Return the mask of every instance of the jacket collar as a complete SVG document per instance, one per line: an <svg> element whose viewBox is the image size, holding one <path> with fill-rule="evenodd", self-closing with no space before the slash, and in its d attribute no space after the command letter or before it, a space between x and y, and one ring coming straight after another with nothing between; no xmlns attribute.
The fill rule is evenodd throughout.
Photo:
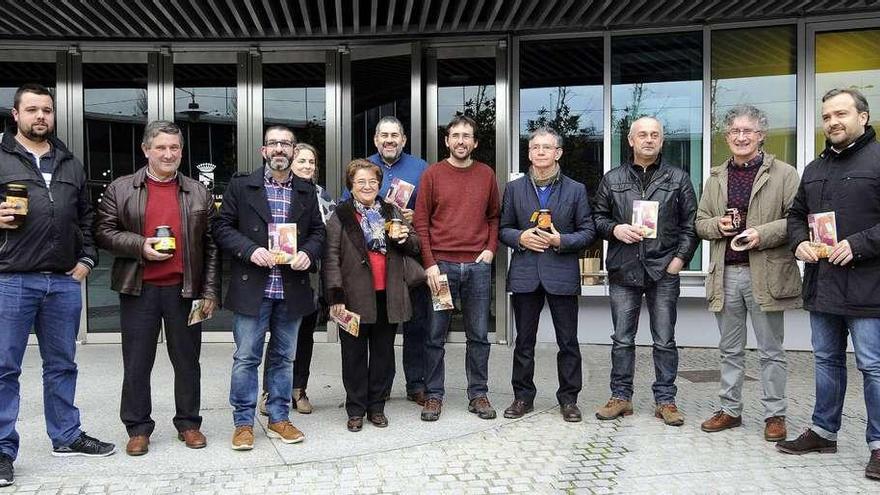
<svg viewBox="0 0 880 495"><path fill-rule="evenodd" d="M132 181L133 187L140 188L145 185L147 174L147 164L134 173ZM192 192L193 185L190 178L179 172L176 176L180 190L187 193Z"/></svg>
<svg viewBox="0 0 880 495"><path fill-rule="evenodd" d="M820 158L845 158L856 153L866 146L870 143L876 141L876 133L871 125L865 125L865 132L848 147L838 152L833 149L831 144L827 139L825 150L820 154Z"/></svg>
<svg viewBox="0 0 880 495"><path fill-rule="evenodd" d="M353 203L353 197L339 203L334 211L342 226L343 230L358 250L361 255L365 260L368 255L364 235L356 216L356 209ZM397 216L395 208L392 204L386 202L378 196L375 201L379 201L381 205L381 214L386 220Z"/></svg>
<svg viewBox="0 0 880 495"><path fill-rule="evenodd" d="M55 153L56 164L73 156L64 143L53 134L48 137L48 139ZM15 137L17 132L5 132L3 135L2 141L0 141L0 149L11 154L21 154L16 148L18 143Z"/></svg>

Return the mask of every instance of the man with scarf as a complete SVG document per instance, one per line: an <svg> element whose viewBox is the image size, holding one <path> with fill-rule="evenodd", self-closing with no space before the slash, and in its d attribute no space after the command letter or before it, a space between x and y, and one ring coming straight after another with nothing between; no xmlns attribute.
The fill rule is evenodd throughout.
<svg viewBox="0 0 880 495"><path fill-rule="evenodd" d="M606 173L598 187L594 209L594 219L599 236L609 241L606 261L613 326L612 347L611 399L595 413L599 420L609 420L633 413L632 402L635 361L635 341L643 295L647 302L653 343L653 356L656 380L652 386L655 404L654 414L668 425L681 426L685 419L675 405L678 352L674 336L680 285L679 272L691 261L698 243L694 225L697 203L691 179L685 170L661 161L660 154L663 144L663 127L655 117L640 117L631 124L627 140L632 149L632 159ZM637 200L643 202L644 218L655 220L648 230L647 222L637 224L633 210Z"/></svg>
<svg viewBox="0 0 880 495"><path fill-rule="evenodd" d="M533 410L536 387L534 383L534 352L540 315L546 300L549 305L558 344L557 365L559 385L556 395L564 421L579 422L582 417L576 401L582 386L582 367L577 335L578 301L580 282L578 262L579 252L594 241L595 231L585 186L562 174L558 160L562 156L561 137L552 129L540 128L530 133L528 144L530 167L529 174L508 183L503 196L500 224L500 241L514 250L507 276L507 290L512 292L515 323L517 331L513 362L512 383L515 399L503 413L506 418L518 418ZM549 213L550 222L540 217Z"/></svg>
<svg viewBox="0 0 880 495"><path fill-rule="evenodd" d="M303 316L315 312L315 303L307 272L319 259L322 252L325 232L314 185L291 172L295 141L292 131L280 125L266 129L261 150L265 165L248 175L234 177L225 192L221 209L212 226L215 241L232 259L226 307L234 312L233 333L236 346L231 380L230 393L235 428L231 447L236 450L251 450L254 442L253 427L258 391L258 367L262 359L266 331L270 332L267 388L269 396L266 406L269 418L267 436L291 443L301 442L305 436L289 422L292 381L292 369L299 327ZM267 249L270 224L296 223L297 251L291 264L277 265L273 254Z"/></svg>

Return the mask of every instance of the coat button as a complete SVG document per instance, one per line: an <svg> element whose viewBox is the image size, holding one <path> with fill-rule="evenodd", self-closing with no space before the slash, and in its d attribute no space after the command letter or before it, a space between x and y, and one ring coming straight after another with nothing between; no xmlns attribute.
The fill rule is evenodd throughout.
<svg viewBox="0 0 880 495"><path fill-rule="evenodd" d="M300 281L300 285L305 285L305 281L306 282L304 279Z"/></svg>
<svg viewBox="0 0 880 495"><path fill-rule="evenodd" d="M258 227L256 226L255 225L252 229L252 231L256 232L258 231Z"/></svg>
<svg viewBox="0 0 880 495"><path fill-rule="evenodd" d="M241 278L243 281L247 281L249 277L248 274L243 274L241 277Z"/></svg>

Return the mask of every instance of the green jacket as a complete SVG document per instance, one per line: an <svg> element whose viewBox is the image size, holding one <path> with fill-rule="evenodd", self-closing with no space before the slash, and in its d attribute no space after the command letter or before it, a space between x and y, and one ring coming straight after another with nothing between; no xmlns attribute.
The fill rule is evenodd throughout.
<svg viewBox="0 0 880 495"><path fill-rule="evenodd" d="M776 159L772 154L765 154L764 160L756 175L750 198L746 226L757 230L760 239L757 247L749 251L753 295L763 311L779 311L801 307L801 275L795 259L787 244L786 215L798 189L799 177L795 167ZM731 238L723 236L718 227L718 221L725 213L727 205L728 173L726 161L719 166L712 168L699 203L696 219L696 229L699 237L710 241L710 262L705 282L709 311L718 312L722 310L724 302L724 261L726 247Z"/></svg>

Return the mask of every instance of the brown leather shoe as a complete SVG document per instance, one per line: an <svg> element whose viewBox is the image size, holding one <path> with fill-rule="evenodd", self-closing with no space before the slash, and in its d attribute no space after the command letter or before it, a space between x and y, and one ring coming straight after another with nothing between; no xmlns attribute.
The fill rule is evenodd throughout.
<svg viewBox="0 0 880 495"><path fill-rule="evenodd" d="M684 422L684 415L678 410L676 405L672 403L666 403L664 404L657 404L655 408L655 417L663 420L666 425L673 426L682 426Z"/></svg>
<svg viewBox="0 0 880 495"><path fill-rule="evenodd" d="M362 430L363 426L363 417L358 416L354 416L348 418L347 425L347 429L351 432L358 432Z"/></svg>
<svg viewBox="0 0 880 495"><path fill-rule="evenodd" d="M767 442L778 442L786 439L787 435L785 420L785 416L776 416L765 419L764 437Z"/></svg>
<svg viewBox="0 0 880 495"><path fill-rule="evenodd" d="M188 429L178 433L178 440L184 441L186 446L191 449L200 449L206 447L206 437L198 429L192 428L194 429Z"/></svg>
<svg viewBox="0 0 880 495"><path fill-rule="evenodd" d="M732 428L742 426L742 420L741 416L732 416L722 411L716 411L713 416L701 424L701 430L708 433L717 432Z"/></svg>
<svg viewBox="0 0 880 495"><path fill-rule="evenodd" d="M504 410L503 414L505 418L510 419L517 419L522 417L526 414L533 411L534 408L532 403L527 403L523 400L519 399L515 399L508 408Z"/></svg>
<svg viewBox="0 0 880 495"><path fill-rule="evenodd" d="M607 402L603 407L599 408L595 414L596 418L600 420L612 420L622 416L632 415L633 411L632 402L628 400L612 397Z"/></svg>
<svg viewBox="0 0 880 495"><path fill-rule="evenodd" d="M428 398L425 404L421 413L421 421L436 421L438 420L442 410L442 400L437 398Z"/></svg>
<svg viewBox="0 0 880 495"><path fill-rule="evenodd" d="M232 450L249 450L253 449L254 441L253 426L249 425L243 425L235 428L232 440Z"/></svg>
<svg viewBox="0 0 880 495"><path fill-rule="evenodd" d="M378 427L383 428L387 427L389 423L387 418L383 412L371 412L373 413L368 413L367 417L369 421L373 424Z"/></svg>
<svg viewBox="0 0 880 495"><path fill-rule="evenodd" d="M283 420L278 422L268 424L267 435L269 438L280 439L283 443L290 444L299 443L304 440L304 434L288 420Z"/></svg>
<svg viewBox="0 0 880 495"><path fill-rule="evenodd" d="M141 456L147 453L149 449L149 435L135 435L130 437L126 447L126 453L131 456Z"/></svg>
<svg viewBox="0 0 880 495"><path fill-rule="evenodd" d="M570 403L566 404L560 405L560 409L564 422L582 422L582 414L576 403Z"/></svg>
<svg viewBox="0 0 880 495"><path fill-rule="evenodd" d="M427 399L426 394L424 390L418 390L418 391L407 393L407 400L414 402L420 406L424 406Z"/></svg>

